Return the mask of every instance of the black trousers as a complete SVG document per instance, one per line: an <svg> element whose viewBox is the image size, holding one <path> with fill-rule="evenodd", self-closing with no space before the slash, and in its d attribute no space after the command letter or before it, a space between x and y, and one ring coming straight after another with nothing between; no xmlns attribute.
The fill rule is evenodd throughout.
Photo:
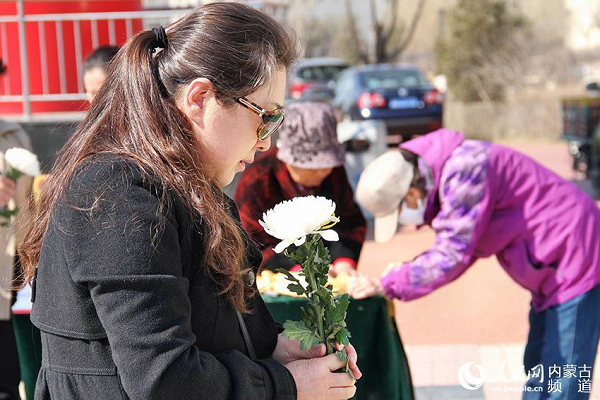
<svg viewBox="0 0 600 400"><path fill-rule="evenodd" d="M20 382L20 373L19 362L16 343L12 321L0 321L0 400L16 400L20 399L18 391L18 386Z"/></svg>
<svg viewBox="0 0 600 400"><path fill-rule="evenodd" d="M13 321L9 320L7 321L0 321L0 400L20 400L18 389L21 378L17 346L14 332ZM20 272L20 261L17 255L13 261L13 269ZM13 291L12 304L15 300L15 296ZM18 273L12 276L19 276Z"/></svg>

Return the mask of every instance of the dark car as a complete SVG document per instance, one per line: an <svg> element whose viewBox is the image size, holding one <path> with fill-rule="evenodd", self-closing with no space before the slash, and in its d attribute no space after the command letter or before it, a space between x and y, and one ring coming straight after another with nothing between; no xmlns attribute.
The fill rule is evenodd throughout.
<svg viewBox="0 0 600 400"><path fill-rule="evenodd" d="M333 97L334 91L333 89L335 80L340 72L348 67L348 63L341 59L329 57L322 57L318 58L310 58L302 60L293 70L289 90L290 100L328 101Z"/></svg>
<svg viewBox="0 0 600 400"><path fill-rule="evenodd" d="M436 90L417 67L408 65L377 64L348 68L339 74L335 87L335 94L332 104L342 119L361 120L371 120L375 119L384 121L388 131L388 143L393 145L418 135L424 134L440 128L442 124L444 96Z"/></svg>

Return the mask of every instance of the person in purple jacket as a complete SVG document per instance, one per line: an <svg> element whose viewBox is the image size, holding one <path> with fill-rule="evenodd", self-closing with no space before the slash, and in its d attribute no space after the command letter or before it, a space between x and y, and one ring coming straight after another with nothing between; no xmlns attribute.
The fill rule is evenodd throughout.
<svg viewBox="0 0 600 400"><path fill-rule="evenodd" d="M457 278L478 259L495 255L506 272L519 284L531 292L530 331L524 357L525 371L546 370L545 378L530 373L525 389L523 399L588 399L590 391L592 373L600 332L600 210L592 199L577 187L525 156L508 148L482 141L466 140L461 133L443 129L401 144L400 151L390 151L372 162L363 172L356 191L358 201L375 216L375 241L386 242L394 236L398 224L429 225L435 230L435 244L412 261L391 269L379 280L360 275L349 286L349 293L357 299L377 294L406 301L421 297ZM576 366L576 375L548 376L549 367L555 366Z"/></svg>

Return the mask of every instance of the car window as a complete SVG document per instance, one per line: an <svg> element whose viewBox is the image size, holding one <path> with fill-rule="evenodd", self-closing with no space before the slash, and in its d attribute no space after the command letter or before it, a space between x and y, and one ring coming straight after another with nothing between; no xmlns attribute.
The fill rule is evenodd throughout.
<svg viewBox="0 0 600 400"><path fill-rule="evenodd" d="M306 67L298 69L298 76L304 80L327 81L334 80L341 71L347 67L344 66L315 66L311 67Z"/></svg>
<svg viewBox="0 0 600 400"><path fill-rule="evenodd" d="M363 72L361 75L361 80L366 88L371 90L384 89L394 89L399 87L414 88L425 86L430 86L430 84L420 71L416 70L387 70L383 71L375 71Z"/></svg>

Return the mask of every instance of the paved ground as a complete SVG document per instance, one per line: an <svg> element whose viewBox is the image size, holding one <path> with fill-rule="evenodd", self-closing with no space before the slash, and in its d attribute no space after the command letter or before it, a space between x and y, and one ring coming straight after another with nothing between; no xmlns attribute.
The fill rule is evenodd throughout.
<svg viewBox="0 0 600 400"><path fill-rule="evenodd" d="M522 383L522 356L528 329L527 317L529 309L530 295L508 277L493 257L478 262L453 283L423 298L407 303L395 302L397 321L401 336L407 351L417 391L417 400L438 399L442 400L465 399L507 399L520 398L522 394L514 392ZM374 276L378 276L390 261L402 261L411 259L429 246L433 241L433 233L430 229L414 230L406 229L396 235L391 243L383 245L368 241L365 245L359 266L361 270ZM559 142L514 142L505 144L528 155L567 179L577 181L582 180L570 170L570 159L566 145ZM480 390L471 392L458 385L458 369L466 362L474 362L482 365L488 374L499 378L497 382L488 383ZM595 371L597 387L593 399L600 399L600 365ZM577 183L589 189L587 182Z"/></svg>

